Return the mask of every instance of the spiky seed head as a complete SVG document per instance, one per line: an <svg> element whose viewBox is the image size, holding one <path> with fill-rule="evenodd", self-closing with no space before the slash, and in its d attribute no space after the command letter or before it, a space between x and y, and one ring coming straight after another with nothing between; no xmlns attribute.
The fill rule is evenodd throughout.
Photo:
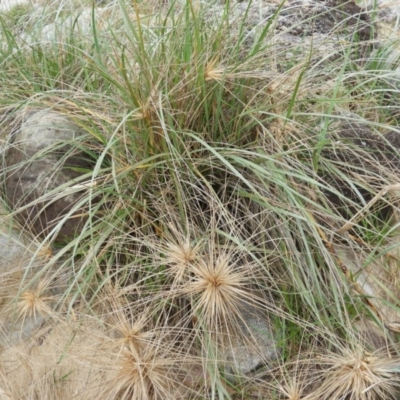
<svg viewBox="0 0 400 400"><path fill-rule="evenodd" d="M249 281L247 273L243 268L239 268L232 262L228 254L223 254L214 260L212 255L208 261L202 260L191 266L192 280L187 283L185 289L186 294L191 296L194 300L194 313L197 317L205 320L209 327L215 328L221 323L229 321L234 321L236 316L239 312L241 302L247 300L249 293L244 289Z"/></svg>
<svg viewBox="0 0 400 400"><path fill-rule="evenodd" d="M206 65L205 72L205 80L208 81L215 80L213 81L218 81L222 80L225 74L225 68L220 66L221 67L216 67L218 60L214 58Z"/></svg>
<svg viewBox="0 0 400 400"><path fill-rule="evenodd" d="M320 398L345 398L351 400L373 400L378 399L387 400L399 397L400 380L398 377L398 371L400 371L400 359L397 357L389 357L387 354L381 353L370 354L360 348L354 349L342 349L340 353L330 353L320 358L323 364L324 375L325 379L318 391Z"/></svg>
<svg viewBox="0 0 400 400"><path fill-rule="evenodd" d="M157 338L152 341L148 341L139 351L134 350L128 346L124 346L118 353L115 365L115 372L112 378L107 384L105 388L106 398L118 398L122 400L128 399L147 400L159 400L176 398L174 394L180 385L179 381L175 379L183 365L182 361L177 360L176 355L170 354L169 348L169 344L162 345L159 340L161 338Z"/></svg>
<svg viewBox="0 0 400 400"><path fill-rule="evenodd" d="M154 332L150 331L147 331L145 326L148 319L143 316L132 325L131 325L126 322L121 324L116 327L117 330L121 336L120 342L126 345L133 354L139 354L146 346L151 340L154 336Z"/></svg>
<svg viewBox="0 0 400 400"><path fill-rule="evenodd" d="M140 312L134 314L125 297L121 295L121 290L118 284L113 285L107 285L105 292L106 301L103 300L106 306L107 320L113 337L117 336L116 343L121 345L122 347L126 347L135 353L139 352L145 347L147 342L153 337L153 332L149 330L149 311L145 309L136 310Z"/></svg>
<svg viewBox="0 0 400 400"><path fill-rule="evenodd" d="M170 267L169 273L173 276L176 282L181 282L187 271L190 264L194 262L198 258L201 245L202 244L198 243L194 247L187 238L184 242L178 243L168 242L166 246L166 251L167 257L166 262Z"/></svg>
<svg viewBox="0 0 400 400"><path fill-rule="evenodd" d="M27 290L22 293L19 298L17 305L17 309L19 313L19 318L23 318L21 319L24 320L28 317L32 317L36 319L38 314L43 316L46 315L50 315L52 312L51 304L55 299L51 296L47 296L46 292L48 288L48 282L41 281L35 290Z"/></svg>

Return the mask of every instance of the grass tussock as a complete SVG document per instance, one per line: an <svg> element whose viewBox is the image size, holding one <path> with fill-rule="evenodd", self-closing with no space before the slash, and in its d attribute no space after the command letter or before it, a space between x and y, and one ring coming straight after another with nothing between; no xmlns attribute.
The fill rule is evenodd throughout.
<svg viewBox="0 0 400 400"><path fill-rule="evenodd" d="M335 399L362 400L395 399L399 396L398 335L391 329L398 314L398 201L394 193L398 178L399 158L398 41L375 46L373 36L348 35L332 44L332 36L320 36L311 47L296 39L288 44L278 22L283 3L274 8L268 18L262 16L256 3L248 3L244 12L238 13L234 2L204 4L190 1L148 2L121 0L101 9L77 7L78 12L50 3L26 16L22 9L0 17L0 98L1 148L4 154L22 144L12 142L21 114L36 110L51 110L66 115L80 130L77 140L69 141L67 154L78 154L86 162L72 168L77 177L20 208L7 203L2 225L25 227L21 217L30 206L43 210L57 199L79 192L79 200L36 239L40 246L22 268L11 263L4 276L18 272L8 291L15 323L5 323L1 334L7 344L2 360L2 389L9 398L70 398L75 387L81 398L128 399ZM25 331L33 342L31 350L21 351L17 367L8 365L4 356L16 352L15 331ZM385 349L361 339L360 322L372 323ZM56 235L66 221L82 217L78 232L59 241ZM34 333L32 322L40 319L40 326L54 326L59 335ZM4 188L12 167L1 169ZM29 34L20 32L24 23L33 27ZM49 154L49 149L34 156L39 160ZM17 389L12 384L22 378L26 382ZM9 309L2 305L3 318L9 318ZM20 162L14 169L27 168L29 162ZM40 345L52 356L44 360ZM87 369L94 371L83 383ZM382 283L391 274L390 285ZM24 229L31 239L35 232Z"/></svg>
<svg viewBox="0 0 400 400"><path fill-rule="evenodd" d="M399 361L398 357L393 357L380 353L369 353L361 349L350 350L345 348L339 353L331 353L321 357L321 362L323 366L323 370L328 371L324 382L318 391L320 398L377 399L391 399L396 397L398 392L398 383L396 377Z"/></svg>

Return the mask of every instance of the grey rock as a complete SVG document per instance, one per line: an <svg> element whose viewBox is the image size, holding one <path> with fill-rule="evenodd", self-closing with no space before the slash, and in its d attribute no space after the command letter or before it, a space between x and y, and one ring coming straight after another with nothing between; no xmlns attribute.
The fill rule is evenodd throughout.
<svg viewBox="0 0 400 400"><path fill-rule="evenodd" d="M265 28L269 25L268 33L265 37L265 43L281 61L279 67L282 71L289 69L292 63L305 58L310 61L310 65L321 65L321 58L330 62L343 55L344 48L348 52L348 46L338 46L338 42L354 43L352 57L360 61L371 53L377 37L377 31L369 10L360 8L354 1L327 0L323 1L289 0L282 6L282 1L266 0L253 2L247 1L232 3L230 13L230 35L235 36L240 31L243 24L247 29L243 45L245 52L252 47L254 42ZM218 25L224 12L225 6L217 4L209 8L207 19L212 24ZM291 59L287 59L288 50L295 56ZM285 62L285 57L290 63Z"/></svg>
<svg viewBox="0 0 400 400"><path fill-rule="evenodd" d="M397 29L400 21L400 2L393 0L378 0L378 12L377 19L383 22L393 23L397 27ZM366 8L375 8L375 0L364 0L359 3Z"/></svg>
<svg viewBox="0 0 400 400"><path fill-rule="evenodd" d="M333 177L326 173L320 177L333 189L326 191L326 196L333 206L341 212L346 218L350 218L360 208L367 203L386 185L390 183L397 183L400 169L400 132L392 131L384 135L373 131L367 124L352 122L350 118L346 121L342 121L338 124L334 124L329 128L328 137L331 142L322 153L323 157L334 163L339 170L347 177L354 182L363 182L364 185L350 184L348 180ZM385 219L392 214L392 207L386 203L378 204L380 211L380 216Z"/></svg>
<svg viewBox="0 0 400 400"><path fill-rule="evenodd" d="M10 315L8 319L4 322L0 320L0 331L1 335L0 344L5 347L15 344L26 339L31 338L38 329L40 329L49 318L49 316L36 315L35 317L29 316L23 319L18 319L16 315Z"/></svg>
<svg viewBox="0 0 400 400"><path fill-rule="evenodd" d="M0 271L3 271L8 268L11 263L15 263L15 259L16 260L27 258L27 251L25 246L20 242L18 237L16 233L10 232L4 232L5 236L0 236Z"/></svg>
<svg viewBox="0 0 400 400"><path fill-rule="evenodd" d="M377 176L386 170L397 171L400 169L400 158L398 152L400 148L400 133L392 131L384 135L373 131L367 124L346 121L337 126L333 126L335 139L337 139L337 146L335 150L335 156L348 168L355 170L360 174L376 174ZM382 175L387 177L387 174Z"/></svg>
<svg viewBox="0 0 400 400"><path fill-rule="evenodd" d="M16 127L12 134L5 153L6 183L6 194L10 207L17 212L17 218L23 226L36 235L44 236L50 233L60 220L69 213L72 213L53 235L60 241L69 240L82 229L85 219L81 215L82 209L72 212L73 208L82 197L82 190L76 190L70 187L78 177L82 175L82 169L89 169L90 165L81 152L74 148L73 143L82 133L78 127L61 114L47 110L41 111L35 110L26 112L17 118Z"/></svg>
<svg viewBox="0 0 400 400"><path fill-rule="evenodd" d="M355 33L361 41L369 40L373 34L373 25L367 12L363 10L352 1L327 0L323 2L315 2L311 4L307 4L303 1L293 1L291 5L282 9L279 15L278 21L278 30L284 29L294 35L308 36L315 33L330 34L344 34L351 38Z"/></svg>
<svg viewBox="0 0 400 400"><path fill-rule="evenodd" d="M29 277L36 271L40 264L39 257L34 257L35 250L35 246L32 242L30 250L27 244L28 240L4 224L0 226L0 277L2 284L0 288L0 345L8 345L30 336L33 332L42 325L44 321L44 317L40 315L36 315L35 317L29 316L23 319L18 318L17 301L19 292L24 279L29 280Z"/></svg>
<svg viewBox="0 0 400 400"><path fill-rule="evenodd" d="M50 247L36 241L30 236L20 232L12 226L12 220L0 201L0 282L0 345L6 348L20 341L34 336L35 332L49 320L52 312L57 306L57 302L70 278L70 271L61 267L62 261L52 254ZM26 309L24 313L20 303L23 296L36 291L40 289L39 296L47 307L46 311L42 308L33 313Z"/></svg>
<svg viewBox="0 0 400 400"><path fill-rule="evenodd" d="M270 365L280 356L280 351L277 343L274 337L274 329L268 316L263 312L257 309L244 304L241 309L241 314L235 323L236 333L230 332L225 339L222 348L225 361L227 376L231 377L236 374L243 375L247 374L264 365Z"/></svg>
<svg viewBox="0 0 400 400"><path fill-rule="evenodd" d="M370 260L370 255L360 249L355 249L343 244L339 245L335 245L335 250L338 257L342 262L351 272L355 282L358 286L362 293L357 292L357 295L367 297L369 302L381 316L384 324L396 323L400 320L399 303L399 291L397 283L400 276L398 265L399 250L397 245L398 241L398 236L392 240L396 243L396 247L389 243L382 250L382 255ZM371 344L378 344L380 341L373 342L372 337L365 337L366 340L370 340Z"/></svg>

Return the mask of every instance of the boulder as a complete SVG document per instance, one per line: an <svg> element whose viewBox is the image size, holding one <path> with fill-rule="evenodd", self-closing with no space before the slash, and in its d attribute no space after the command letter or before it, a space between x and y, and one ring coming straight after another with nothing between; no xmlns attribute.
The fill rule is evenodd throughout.
<svg viewBox="0 0 400 400"><path fill-rule="evenodd" d="M74 209L85 193L76 181L84 172L90 170L90 165L83 153L74 146L74 141L83 134L81 130L64 115L48 110L34 110L25 112L17 118L6 149L4 158L6 171L5 181L6 195L10 208L15 212L20 223L32 233L43 237L51 233L53 238L63 242L71 239L80 232L86 219L83 208Z"/></svg>

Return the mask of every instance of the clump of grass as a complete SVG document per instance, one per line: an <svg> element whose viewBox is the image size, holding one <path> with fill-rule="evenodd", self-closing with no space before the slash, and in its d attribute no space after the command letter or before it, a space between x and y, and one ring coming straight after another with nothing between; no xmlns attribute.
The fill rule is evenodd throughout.
<svg viewBox="0 0 400 400"><path fill-rule="evenodd" d="M361 348L353 350L344 347L340 353L331 353L321 356L320 361L323 366L323 370L326 371L325 380L317 392L320 397L332 398L367 399L393 399L397 397L399 393L399 386L398 375L399 361L398 357L393 357L380 353L375 354L366 352Z"/></svg>
<svg viewBox="0 0 400 400"><path fill-rule="evenodd" d="M44 264L43 273L57 262L58 269L68 271L58 306L64 304L71 317L78 304L107 325L106 342L113 361L99 358L108 377L102 390L103 398L166 399L189 395L195 398L234 398L252 379L244 373L237 372L238 388L229 389L229 374L222 371L224 345L228 344L234 352L234 335L240 335L250 350L261 346L246 317L246 308L275 322L267 334L283 332L275 364L288 375L274 390L275 398L388 398L397 391L397 372L394 361L344 349L342 354L331 352L322 358L315 349L316 340L329 349L356 335L355 320L369 317L384 323L342 260L336 245L359 249L361 240L367 254L375 252L376 238L383 244L392 230L368 222L368 235L356 235L371 216L347 232L338 232L349 218L339 207L358 214L381 186L389 185L397 175L364 148L356 147L348 164L341 161L348 148L336 138L334 120L362 123L381 136L392 128L393 116L382 111L391 100L381 95L389 81L396 80L395 63L359 63L353 58L360 43L354 42L334 53L330 63L320 62L311 50L299 63L282 70L275 59L280 53L272 23L247 35L246 15L230 24L230 2L220 8L221 20L211 23L206 10L187 1L149 10L149 3L120 1L114 10L119 24L92 24L90 37L71 31L67 40L63 33L55 43L20 44L11 27L2 26L7 45L0 52L0 81L5 88L0 100L11 117L22 107L50 108L68 115L86 134L75 146L93 160L93 171L86 171L82 202L86 224L68 243L52 243L54 252ZM37 290L20 292L17 303L22 317L51 312L40 284ZM308 360L326 374L298 374L289 364L306 350L313 354ZM185 387L185 367L192 361L201 370L190 390ZM316 397L306 391L313 385L320 383ZM262 381L266 393L272 393L266 380ZM370 109L360 107L360 95ZM368 168L359 168L366 159Z"/></svg>
<svg viewBox="0 0 400 400"><path fill-rule="evenodd" d="M132 346L115 349L118 353L114 368L116 373L106 385L103 395L106 398L114 398L129 399L133 398L144 399L151 399L178 398L177 389L181 385L179 381L179 370L182 377L182 361L176 356L178 355L170 353L160 346L160 339L154 342L150 341L147 345L138 349ZM187 357L185 357L183 362L187 362Z"/></svg>

